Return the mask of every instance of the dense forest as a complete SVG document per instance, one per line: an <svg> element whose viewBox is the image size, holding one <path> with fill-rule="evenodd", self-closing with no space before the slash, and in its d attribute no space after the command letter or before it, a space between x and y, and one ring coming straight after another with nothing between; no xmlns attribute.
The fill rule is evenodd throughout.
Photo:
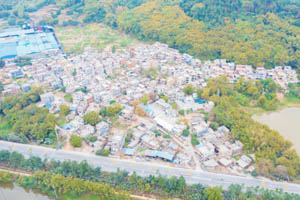
<svg viewBox="0 0 300 200"><path fill-rule="evenodd" d="M167 178L160 175L156 176L150 175L146 177L139 176L135 173L131 174L125 171L118 171L113 173L105 172L98 168L91 167L86 161L78 163L74 161L66 161L62 162L51 160L52 161L43 160L38 157L32 157L25 159L23 155L16 152L0 151L0 164L9 167L16 168L20 170L25 170L29 172L36 172L31 176L25 177L14 177L10 174L5 172L0 172L0 183L9 183L16 181L20 185L26 188L33 189L39 189L51 196L56 198L65 194L71 194L70 200L82 195L89 194L96 195L95 199L111 199L120 200L131 199L126 191L131 193L145 195L143 194L153 195L164 198L175 198L195 200L227 200L238 199L242 200L251 199L287 199L285 200L299 199L299 195L295 195L286 193L281 190L272 191L257 187L255 188L245 188L240 185L231 185L226 191L219 187L209 187L198 184L188 185L183 177L173 177Z"/></svg>
<svg viewBox="0 0 300 200"><path fill-rule="evenodd" d="M48 144L53 144L56 140L55 128L56 120L54 114L50 113L47 108L41 108L34 104L40 101L40 95L43 91L39 88L33 88L29 93L21 92L16 95L12 96L7 96L0 100L0 139L16 142L27 143L32 142Z"/></svg>
<svg viewBox="0 0 300 200"><path fill-rule="evenodd" d="M279 65L289 65L295 68L299 68L300 62L300 1L296 0L232 0L228 1L218 0L135 0L109 0L105 1L89 0L38 0L10 1L0 0L0 18L6 20L10 25L21 24L30 18L29 13L34 12L47 5L57 5L57 11L51 13L51 18L41 20L42 24L58 25L57 18L63 10L67 10L67 15L73 18L61 23L65 25L78 25L79 23L102 22L144 40L154 40L166 43L172 47L196 56L202 59L208 59L225 58L230 61L234 61L239 64L250 64L255 67L262 66L269 68Z"/></svg>

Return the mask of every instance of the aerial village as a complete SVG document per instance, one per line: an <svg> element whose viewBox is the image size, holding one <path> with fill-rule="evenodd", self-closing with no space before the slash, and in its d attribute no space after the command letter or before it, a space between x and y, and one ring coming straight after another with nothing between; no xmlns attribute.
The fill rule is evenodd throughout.
<svg viewBox="0 0 300 200"><path fill-rule="evenodd" d="M206 87L207 79L225 75L232 82L240 78L256 80L271 78L284 88L290 83L298 82L296 72L288 66L279 66L269 70L262 68L253 69L250 65L236 65L221 59L204 62L189 55L180 53L164 44L156 43L138 45L134 47L113 52L110 46L102 51L86 47L82 54L66 56L56 49L45 51L41 54L33 54L32 65L18 67L11 58L6 60L6 67L0 69L0 80L4 85L3 95L12 94L22 91L27 92L33 87L42 87L45 93L41 95L40 107L47 107L52 113L57 114L62 104L70 107L70 112L66 117L65 123L57 125L56 129L66 142L70 135L75 134L84 138L95 136L96 140L92 142L87 142L80 148L72 148L67 150L82 151L93 154L104 150L108 152L107 156L122 159L131 159L136 161L157 163L192 169L211 171L219 171L236 174L250 172L254 169L251 156L244 155L242 142L230 140L229 129L223 126L211 128L210 123L205 116L213 109L215 103L204 101L195 94L185 96L184 89L185 85L191 84L197 87ZM94 126L84 123L83 116L90 111L100 112L99 122ZM101 114L102 108L115 107L119 108L115 118L108 118ZM67 149L69 145L65 144L61 149ZM197 142L192 144L192 140Z"/></svg>

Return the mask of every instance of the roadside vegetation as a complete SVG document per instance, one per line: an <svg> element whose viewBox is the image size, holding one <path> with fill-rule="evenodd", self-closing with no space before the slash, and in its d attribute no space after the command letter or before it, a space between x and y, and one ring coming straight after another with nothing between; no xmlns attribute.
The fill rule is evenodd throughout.
<svg viewBox="0 0 300 200"><path fill-rule="evenodd" d="M0 172L0 183L11 183L15 181L20 185L29 189L38 189L52 197L67 197L73 199L79 198L81 196L97 196L94 198L107 199L117 199L122 200L131 199L130 194L152 195L163 198L177 198L195 200L205 200L222 199L227 200L238 199L242 200L251 199L298 199L300 196L286 193L280 190L274 191L265 190L261 188L244 188L240 185L231 185L226 191L219 187L209 187L199 184L188 185L183 177L175 177L167 178L159 175L155 176L151 175L146 177L141 177L134 173L130 175L127 171L118 171L114 173L105 172L98 168L94 168L88 165L86 161L78 163L74 161L66 161L62 162L53 160L49 161L43 160L37 157L32 157L25 159L23 155L15 152L0 151L0 165L33 173L32 176L17 176L4 172Z"/></svg>
<svg viewBox="0 0 300 200"><path fill-rule="evenodd" d="M71 135L70 140L71 145L74 147L78 148L82 146L83 138L77 135Z"/></svg>

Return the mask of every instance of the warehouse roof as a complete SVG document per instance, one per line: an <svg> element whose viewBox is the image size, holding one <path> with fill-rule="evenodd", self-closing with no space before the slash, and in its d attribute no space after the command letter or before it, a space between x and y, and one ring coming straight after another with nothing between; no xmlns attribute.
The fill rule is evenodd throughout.
<svg viewBox="0 0 300 200"><path fill-rule="evenodd" d="M52 49L58 49L59 47L53 33L51 32L34 32L33 29L26 30L20 29L7 29L7 31L0 32L0 58L4 59L7 58L12 58L16 56L23 56L41 52Z"/></svg>

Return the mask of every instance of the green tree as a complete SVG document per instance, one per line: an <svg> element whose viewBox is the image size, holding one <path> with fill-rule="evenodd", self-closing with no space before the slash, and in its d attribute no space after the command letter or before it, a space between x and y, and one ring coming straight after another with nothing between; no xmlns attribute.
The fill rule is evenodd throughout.
<svg viewBox="0 0 300 200"><path fill-rule="evenodd" d="M65 101L72 103L73 101L73 99L72 94L66 94L64 97Z"/></svg>
<svg viewBox="0 0 300 200"><path fill-rule="evenodd" d="M201 88L197 88L196 91L197 95L197 99L198 97L199 99L203 97L202 96L203 90Z"/></svg>
<svg viewBox="0 0 300 200"><path fill-rule="evenodd" d="M91 111L89 112L83 116L83 121L84 119L85 124L89 124L93 126L95 126L99 121L99 115L98 113L94 111Z"/></svg>
<svg viewBox="0 0 300 200"><path fill-rule="evenodd" d="M147 105L150 100L149 94L145 94L140 100L144 105Z"/></svg>
<svg viewBox="0 0 300 200"><path fill-rule="evenodd" d="M215 131L216 131L219 125L216 123L212 122L210 125L210 129L211 128Z"/></svg>
<svg viewBox="0 0 300 200"><path fill-rule="evenodd" d="M115 103L112 105L107 107L106 110L108 116L114 116L120 112L123 108L119 103Z"/></svg>
<svg viewBox="0 0 300 200"><path fill-rule="evenodd" d="M98 151L97 150L96 155L105 156L105 157L109 156L110 152L111 151L107 149L103 149Z"/></svg>
<svg viewBox="0 0 300 200"><path fill-rule="evenodd" d="M221 187L217 186L215 187L209 187L204 190L205 196L206 196L208 200L223 200L224 198L222 193L223 191Z"/></svg>
<svg viewBox="0 0 300 200"><path fill-rule="evenodd" d="M179 112L177 112L181 115L184 115L185 113L185 111L183 110L179 110Z"/></svg>
<svg viewBox="0 0 300 200"><path fill-rule="evenodd" d="M263 108L265 107L267 100L265 96L266 95L261 95L263 96L260 96L257 103L258 105L259 106Z"/></svg>
<svg viewBox="0 0 300 200"><path fill-rule="evenodd" d="M69 114L70 110L69 106L65 105L63 105L63 104L59 106L60 110L60 115L63 116L67 116Z"/></svg>
<svg viewBox="0 0 300 200"><path fill-rule="evenodd" d="M184 129L186 130L183 130L182 135L185 137L187 137L189 134L190 133L188 129Z"/></svg>
<svg viewBox="0 0 300 200"><path fill-rule="evenodd" d="M82 137L81 137L77 135L71 135L70 140L71 145L74 147L81 147L82 145L82 141L83 141Z"/></svg>
<svg viewBox="0 0 300 200"><path fill-rule="evenodd" d="M187 84L184 88L184 93L187 95L192 95L194 92L194 88L192 84Z"/></svg>
<svg viewBox="0 0 300 200"><path fill-rule="evenodd" d="M198 142L197 135L196 134L192 134L191 137L191 144L194 146L199 145L199 140Z"/></svg>

